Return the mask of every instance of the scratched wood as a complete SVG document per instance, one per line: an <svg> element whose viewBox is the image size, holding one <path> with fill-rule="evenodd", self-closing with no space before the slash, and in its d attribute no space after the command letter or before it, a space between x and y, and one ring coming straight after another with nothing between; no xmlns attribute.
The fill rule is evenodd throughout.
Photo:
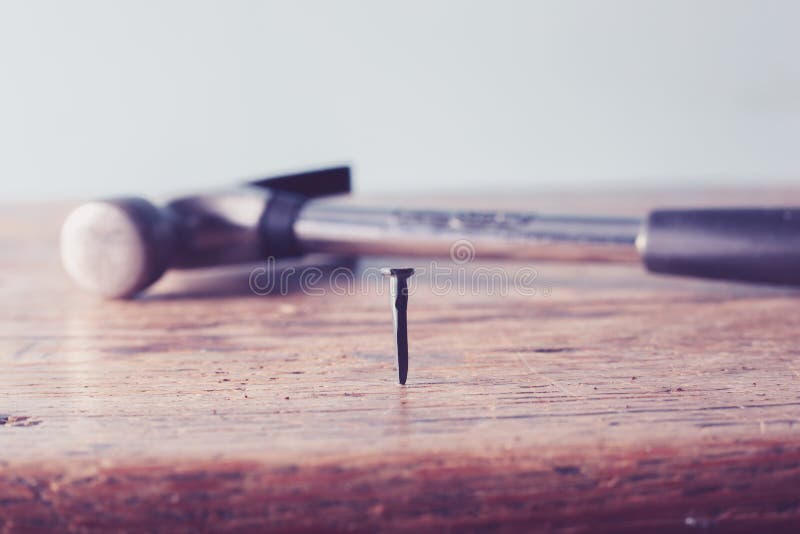
<svg viewBox="0 0 800 534"><path fill-rule="evenodd" d="M250 291L248 268L168 276L148 296L133 302L103 302L75 290L59 269L55 240L65 207L7 206L0 216L0 362L0 531L212 530L352 531L397 530L477 530L660 531L712 527L727 531L796 531L800 526L800 307L798 290L652 276L631 264L501 263L504 274L535 268L536 278L521 289L468 283L497 265L440 263L453 271L438 278L418 275L409 306L410 368L408 386L397 386L387 289L374 280L334 294L329 267L318 284L288 283L287 290L259 296ZM800 203L800 194L791 191L695 192L690 194L548 195L482 202L509 207L537 206L634 213L662 204ZM375 260L361 264L359 274L388 262Z"/></svg>

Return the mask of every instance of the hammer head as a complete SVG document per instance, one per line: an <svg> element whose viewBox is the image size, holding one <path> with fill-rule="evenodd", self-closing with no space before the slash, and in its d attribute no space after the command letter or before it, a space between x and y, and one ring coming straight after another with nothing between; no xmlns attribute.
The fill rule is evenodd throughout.
<svg viewBox="0 0 800 534"><path fill-rule="evenodd" d="M85 203L70 213L62 228L60 243L62 262L65 269L75 282L84 289L107 298L126 298L132 296L158 279L168 267L175 237L173 222L167 212L140 198L120 198Z"/></svg>
<svg viewBox="0 0 800 534"><path fill-rule="evenodd" d="M62 262L67 272L81 288L108 298L129 298L154 283L168 268L192 268L255 261L266 257L287 254L280 245L293 239L293 221L282 208L287 203L269 202L277 195L292 197L291 207L298 210L305 199L350 192L350 168L345 166L272 177L251 182L244 187L211 192L174 199L162 208L140 198L122 198L89 202L78 207L69 215L62 228L61 237Z"/></svg>

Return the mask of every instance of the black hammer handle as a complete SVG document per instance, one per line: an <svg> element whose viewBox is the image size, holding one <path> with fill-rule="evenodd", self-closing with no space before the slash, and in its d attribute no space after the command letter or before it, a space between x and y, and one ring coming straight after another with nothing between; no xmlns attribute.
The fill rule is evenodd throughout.
<svg viewBox="0 0 800 534"><path fill-rule="evenodd" d="M762 209L742 208L735 209L659 210L650 214L637 240L637 245L647 268L653 272L786 285L800 285L800 208L766 208Z"/></svg>

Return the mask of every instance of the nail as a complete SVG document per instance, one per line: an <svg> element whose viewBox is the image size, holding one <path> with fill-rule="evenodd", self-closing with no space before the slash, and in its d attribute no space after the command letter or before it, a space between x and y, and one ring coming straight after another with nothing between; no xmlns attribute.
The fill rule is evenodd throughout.
<svg viewBox="0 0 800 534"><path fill-rule="evenodd" d="M403 268L399 269L389 268L385 268L380 271L385 275L390 276L390 296L393 312L394 331L395 335L397 350L397 359L399 378L399 382L402 386L406 383L408 371L408 350L407 327L407 314L408 290L407 279L414 274L414 268Z"/></svg>

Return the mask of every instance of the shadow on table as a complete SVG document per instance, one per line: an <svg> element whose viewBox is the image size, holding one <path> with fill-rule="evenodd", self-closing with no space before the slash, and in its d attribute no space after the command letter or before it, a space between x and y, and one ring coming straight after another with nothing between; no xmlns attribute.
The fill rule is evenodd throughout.
<svg viewBox="0 0 800 534"><path fill-rule="evenodd" d="M246 297L273 296L297 294L326 285L333 274L343 269L351 272L357 268L356 258L349 257L322 255L312 255L307 258L189 270L174 270L169 272L150 290L137 299L146 301Z"/></svg>

